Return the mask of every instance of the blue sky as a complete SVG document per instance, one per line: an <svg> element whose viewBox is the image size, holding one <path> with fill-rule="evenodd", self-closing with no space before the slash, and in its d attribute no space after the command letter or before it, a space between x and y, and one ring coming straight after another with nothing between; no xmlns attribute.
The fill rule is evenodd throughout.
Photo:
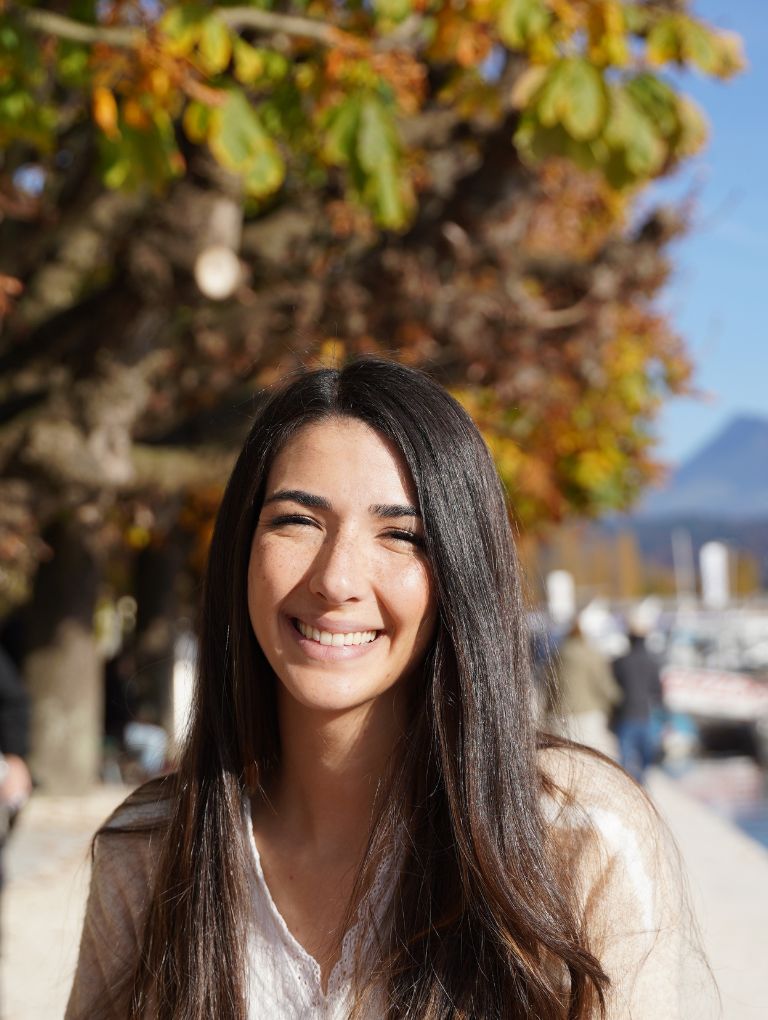
<svg viewBox="0 0 768 1020"><path fill-rule="evenodd" d="M668 403L658 422L659 454L670 463L679 463L716 434L731 417L743 413L768 415L768 353L766 349L766 307L768 293L768 4L763 0L693 0L691 10L713 24L739 32L745 42L749 70L727 83L711 82L695 74L686 75L681 84L706 112L711 123L711 138L706 150L660 189L664 197L695 193L697 197L692 232L673 248L674 274L663 300L675 326L685 338L697 367L696 384L710 395L706 402L678 399Z"/></svg>

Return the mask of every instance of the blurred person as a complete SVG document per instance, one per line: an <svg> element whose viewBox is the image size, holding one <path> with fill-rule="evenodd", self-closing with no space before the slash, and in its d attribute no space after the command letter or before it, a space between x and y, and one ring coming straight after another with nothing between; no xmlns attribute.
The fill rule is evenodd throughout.
<svg viewBox="0 0 768 1020"><path fill-rule="evenodd" d="M0 890L3 884L3 851L7 837L21 809L29 798L32 787L31 775L25 760L28 753L29 725L29 704L26 691L14 663L0 646Z"/></svg>
<svg viewBox="0 0 768 1020"><path fill-rule="evenodd" d="M610 761L535 729L523 601L505 496L489 453L474 423L448 393L420 372L377 359L361 359L342 368L299 373L263 403L233 470L217 517L203 590L196 687L191 722L176 774L148 783L130 796L96 835L91 886L67 1020L207 1018L249 1020L459 1020L593 1020L704 1018L696 992L703 989L675 852L646 796Z"/></svg>
<svg viewBox="0 0 768 1020"><path fill-rule="evenodd" d="M659 663L646 646L647 629L641 621L631 619L628 626L629 650L613 662L613 674L622 693L622 697L614 712L614 725L618 738L621 764L640 784L644 783L647 768L653 763L658 752L656 714L662 705L662 692Z"/></svg>
<svg viewBox="0 0 768 1020"><path fill-rule="evenodd" d="M607 660L585 637L577 618L562 642L554 659L554 674L553 725L562 735L614 758L618 756L616 740L609 726L611 713L621 698L621 691L614 678Z"/></svg>
<svg viewBox="0 0 768 1020"><path fill-rule="evenodd" d="M150 703L144 702L139 705L136 718L126 723L123 730L123 742L126 753L138 766L145 779L158 775L165 769L169 742L169 737L163 726L159 723L157 710Z"/></svg>

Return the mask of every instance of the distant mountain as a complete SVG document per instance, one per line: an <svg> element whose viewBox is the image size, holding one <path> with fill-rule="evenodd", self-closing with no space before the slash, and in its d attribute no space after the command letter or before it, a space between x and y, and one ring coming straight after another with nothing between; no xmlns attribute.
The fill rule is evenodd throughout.
<svg viewBox="0 0 768 1020"><path fill-rule="evenodd" d="M742 521L768 518L768 418L753 416L741 416L731 420L715 438L673 472L664 488L650 493L633 515L639 521L692 517L701 520Z"/></svg>

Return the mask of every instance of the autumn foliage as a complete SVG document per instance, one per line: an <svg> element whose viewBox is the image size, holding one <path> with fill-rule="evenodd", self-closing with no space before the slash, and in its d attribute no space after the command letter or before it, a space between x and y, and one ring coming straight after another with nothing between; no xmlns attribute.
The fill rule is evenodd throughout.
<svg viewBox="0 0 768 1020"><path fill-rule="evenodd" d="M674 65L725 78L743 65L738 38L705 25L674 0L374 0L366 3L317 0L228 4L81 0L65 5L5 1L0 4L0 313L6 316L0 347L0 462L3 468L0 550L10 565L5 577L28 577L45 546L35 537L55 515L74 511L96 535L128 537L136 513L160 521L167 506L191 507L195 491L218 483L243 430L225 411L299 362L377 350L428 368L449 385L481 423L510 491L515 511L525 526L627 506L654 474L652 424L662 399L689 386L690 367L684 346L655 303L668 272L667 244L685 225L684 215L657 209L638 219L637 198L648 181L671 172L706 141L705 117L665 73ZM205 297L195 279L201 253L214 247L236 256L237 283L222 300Z"/></svg>

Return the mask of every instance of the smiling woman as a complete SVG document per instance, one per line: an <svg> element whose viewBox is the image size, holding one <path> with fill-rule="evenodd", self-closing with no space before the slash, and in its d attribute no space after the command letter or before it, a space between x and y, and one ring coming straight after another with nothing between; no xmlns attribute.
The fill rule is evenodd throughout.
<svg viewBox="0 0 768 1020"><path fill-rule="evenodd" d="M267 477L267 495L253 536L248 577L249 614L255 635L279 682L280 718L297 706L368 711L375 700L386 695L390 701L392 685L411 675L423 659L435 626L435 603L430 569L423 548L423 528L407 466L395 445L356 419L331 418L302 428L278 454Z"/></svg>
<svg viewBox="0 0 768 1020"><path fill-rule="evenodd" d="M199 674L191 729L176 775L138 790L99 831L79 962L66 1017L180 1020L343 1020L471 1020L704 1019L709 1005L674 852L646 797L617 767L585 749L536 732L519 577L504 493L483 440L463 409L428 377L392 363L367 358L337 369L302 373L271 395L257 416L225 492L211 547L201 616Z"/></svg>

